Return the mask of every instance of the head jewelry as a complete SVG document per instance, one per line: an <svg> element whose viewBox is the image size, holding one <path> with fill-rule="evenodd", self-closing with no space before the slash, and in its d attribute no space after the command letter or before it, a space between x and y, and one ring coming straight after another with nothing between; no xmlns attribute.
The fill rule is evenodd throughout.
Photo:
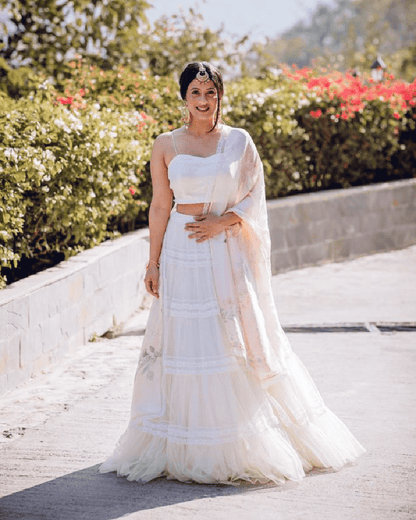
<svg viewBox="0 0 416 520"><path fill-rule="evenodd" d="M196 73L196 78L199 82L204 83L208 82L210 79L210 78L206 69L202 63L200 63L199 66L199 70L197 74Z"/></svg>

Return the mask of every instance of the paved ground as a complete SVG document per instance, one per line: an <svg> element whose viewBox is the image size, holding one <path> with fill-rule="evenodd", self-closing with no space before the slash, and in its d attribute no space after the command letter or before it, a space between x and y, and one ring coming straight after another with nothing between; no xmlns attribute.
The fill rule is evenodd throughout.
<svg viewBox="0 0 416 520"><path fill-rule="evenodd" d="M416 442L416 332L381 332L374 324L390 322L416 322L416 245L404 250L364 257L351 261L293 271L273 277L273 288L281 321L284 327L306 327L303 332L288 333L292 346L309 369L328 406L343 420L368 451L355 465L336 472L310 474L299 484L236 487L188 484L161 479L142 485L108 474L98 474L98 464L108 455L127 424L132 383L147 317L146 309L133 316L116 338L82 346L77 355L0 399L0 427L3 434L0 450L0 520L106 520L125 519L162 520L194 518L211 520L416 520ZM330 324L364 324L368 332L313 332L313 326Z"/></svg>

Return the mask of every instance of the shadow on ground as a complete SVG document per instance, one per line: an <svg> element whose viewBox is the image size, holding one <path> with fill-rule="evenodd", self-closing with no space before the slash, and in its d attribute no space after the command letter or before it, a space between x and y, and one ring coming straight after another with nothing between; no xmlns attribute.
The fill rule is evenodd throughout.
<svg viewBox="0 0 416 520"><path fill-rule="evenodd" d="M98 473L98 464L7 496L0 499L0 520L114 520L129 514L145 510L206 498L213 498L219 496L226 496L272 488L277 492L288 491L299 485L294 482L288 481L283 485L268 484L264 485L251 485L245 482L238 486L186 483L160 478L145 484L130 481L122 477L117 477L115 473L103 474ZM314 475L309 472L308 477Z"/></svg>

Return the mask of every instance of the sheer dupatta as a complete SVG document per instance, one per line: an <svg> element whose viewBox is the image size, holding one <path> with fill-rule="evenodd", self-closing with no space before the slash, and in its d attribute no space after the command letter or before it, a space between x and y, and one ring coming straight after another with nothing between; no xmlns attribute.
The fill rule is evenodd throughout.
<svg viewBox="0 0 416 520"><path fill-rule="evenodd" d="M242 223L236 224L238 233L234 227L218 235L210 240L215 288L224 327L231 345L236 354L244 357L248 366L264 385L275 383L287 375L286 358L292 351L279 321L273 298L271 285L270 240L265 193L265 187L262 163L252 139L246 131L225 126L223 130L226 139L209 205L205 209L218 216L228 212L233 212L242 218Z"/></svg>

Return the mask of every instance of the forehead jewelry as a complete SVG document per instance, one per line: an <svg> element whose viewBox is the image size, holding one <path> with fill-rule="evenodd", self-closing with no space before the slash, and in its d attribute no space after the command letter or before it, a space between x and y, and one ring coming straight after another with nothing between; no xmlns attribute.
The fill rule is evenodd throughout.
<svg viewBox="0 0 416 520"><path fill-rule="evenodd" d="M199 82L204 83L208 82L210 78L203 64L201 63L199 66L199 70L197 74L196 73L196 78Z"/></svg>

